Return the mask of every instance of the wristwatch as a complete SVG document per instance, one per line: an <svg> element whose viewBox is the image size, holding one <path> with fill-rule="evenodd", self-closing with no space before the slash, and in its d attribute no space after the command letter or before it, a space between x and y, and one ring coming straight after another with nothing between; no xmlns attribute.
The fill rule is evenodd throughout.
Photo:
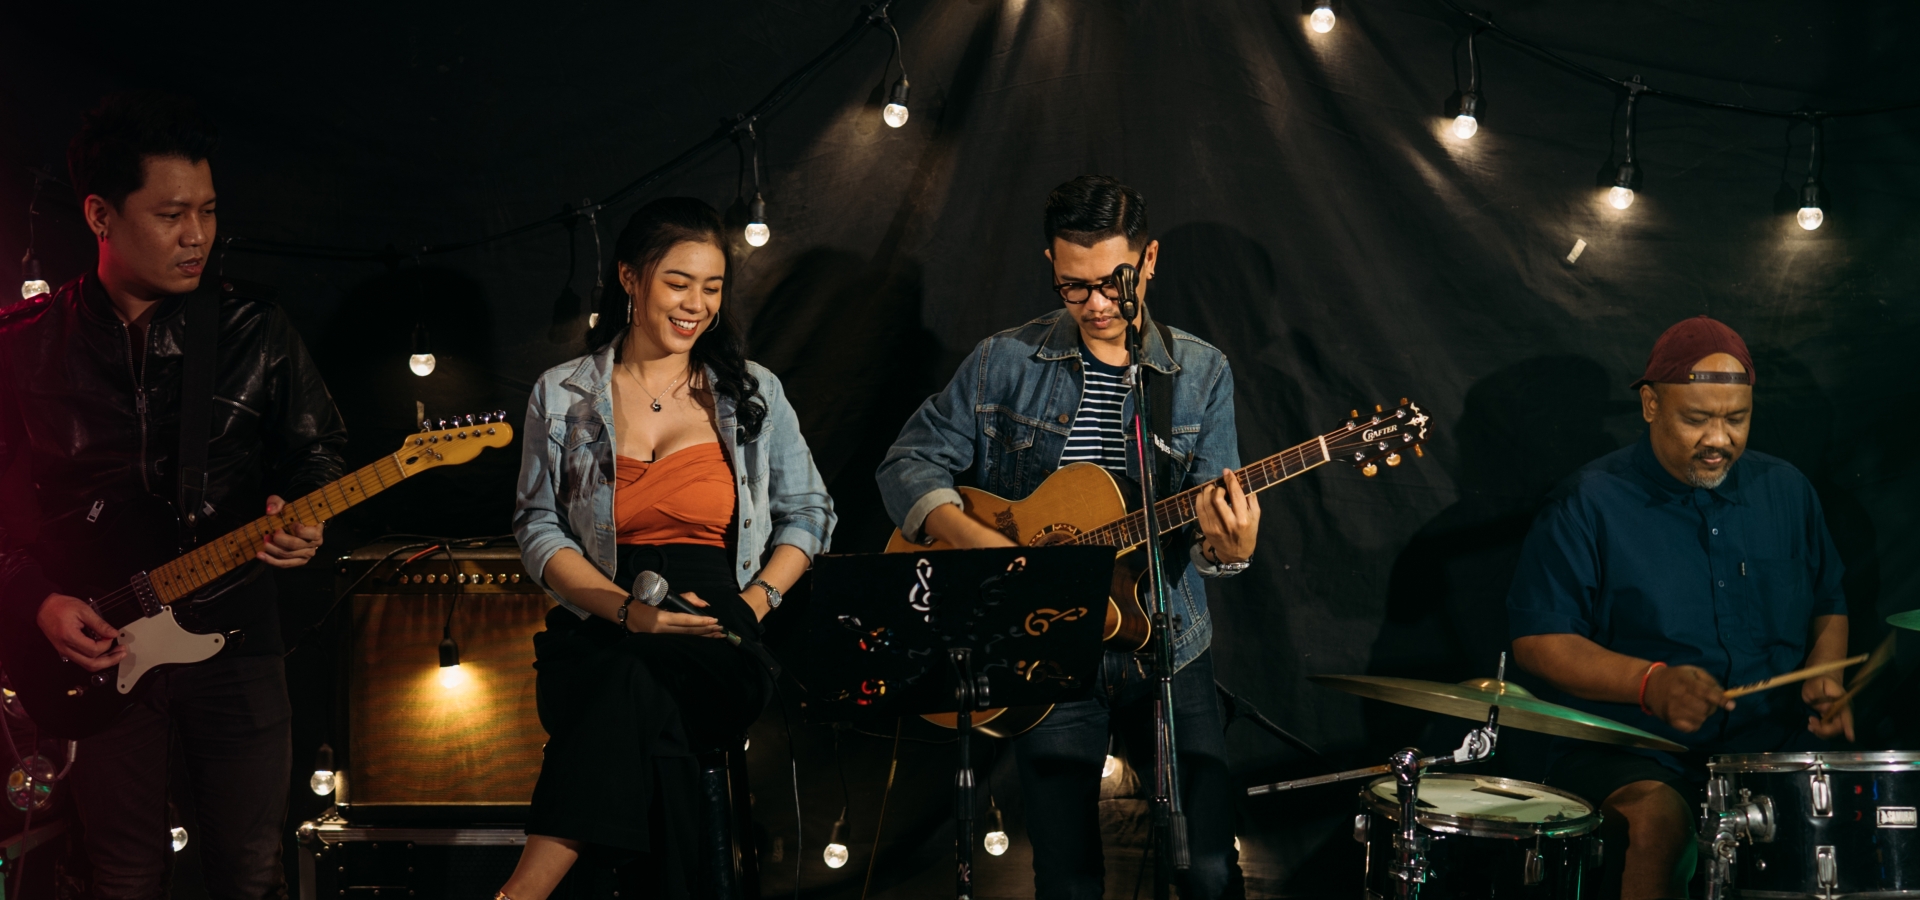
<svg viewBox="0 0 1920 900"><path fill-rule="evenodd" d="M750 582L750 586L761 586L767 595L769 609L777 609L783 602L782 592L764 580L756 579Z"/></svg>

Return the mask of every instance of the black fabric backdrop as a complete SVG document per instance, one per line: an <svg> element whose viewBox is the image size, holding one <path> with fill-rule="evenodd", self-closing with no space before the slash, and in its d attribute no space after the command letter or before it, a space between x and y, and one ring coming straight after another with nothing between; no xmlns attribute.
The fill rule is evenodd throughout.
<svg viewBox="0 0 1920 900"><path fill-rule="evenodd" d="M842 514L837 550L876 549L889 531L870 474L902 420L979 338L1051 309L1038 217L1048 188L1080 172L1113 173L1144 191L1164 250L1151 299L1159 317L1217 343L1235 365L1242 456L1253 459L1331 427L1350 408L1412 396L1438 421L1428 457L1371 479L1330 468L1267 493L1258 565L1213 595L1222 680L1340 763L1366 764L1396 745L1451 746L1465 726L1338 696L1303 680L1315 673L1378 673L1451 680L1489 674L1506 643L1501 601L1519 541L1542 495L1559 477L1642 432L1629 384L1661 328L1702 312L1739 328L1754 349L1760 380L1752 446L1790 459L1816 483L1847 568L1856 649L1878 642L1886 613L1916 606L1913 343L1920 325L1920 111L1831 121L1825 130L1826 225L1808 234L1793 223L1809 134L1802 124L1647 100L1637 116L1642 192L1626 212L1602 200L1623 149L1621 97L1483 36L1482 130L1466 143L1447 134L1447 104L1465 84L1464 24L1431 0L1341 1L1332 33L1311 33L1300 0L1187 5L1063 0L898 0L915 102L906 128L882 125L889 41L874 33L761 126L772 243L740 253L732 297L751 321L753 355L783 377ZM593 236L556 227L414 264L406 247L477 237L607 192L701 138L831 41L858 13L847 0L722 1L698 4L336 5L308 12L253 6L67 11L55 4L7 2L0 17L7 44L0 192L0 276L24 244L31 164L53 166L82 109L110 88L160 87L199 95L224 128L217 168L223 234L396 250L396 265L232 255L227 274L273 285L324 367L363 462L398 445L419 400L433 416L504 407L517 417L537 373L575 354L583 323L560 296L592 293ZM1503 25L1616 75L1722 99L1784 108L1881 105L1920 98L1912 3L1750 2L1548 3L1504 0L1487 7ZM795 720L806 813L803 879L832 897L857 895L879 812L888 743ZM1248 802L1241 827L1251 891L1310 895L1355 883L1351 793L1343 788ZM507 531L517 448L409 485L335 521L328 545L344 550L387 531L480 535ZM945 889L947 746L906 744L873 890L902 897ZM754 773L762 840L782 842L768 892L791 888L794 833L779 716L755 729ZM55 281L90 267L93 253L69 193L50 185L40 203L38 249ZM294 658L300 757L332 733L322 659L338 648L329 625ZM740 215L742 156L723 148L645 196L692 193ZM1231 728L1235 766L1248 784L1319 770L1289 747L1243 724ZM1011 768L996 767L1017 850L980 864L985 897L1029 891ZM1913 747L1911 669L1864 723L1863 747ZM835 760L845 770L854 864L828 871L817 852L843 800ZM325 608L328 572L315 570L289 592L289 629L302 629ZM430 327L440 369L423 380L402 366L413 322ZM1509 732L1494 770L1535 777L1526 737ZM600 217L608 245L631 204Z"/></svg>

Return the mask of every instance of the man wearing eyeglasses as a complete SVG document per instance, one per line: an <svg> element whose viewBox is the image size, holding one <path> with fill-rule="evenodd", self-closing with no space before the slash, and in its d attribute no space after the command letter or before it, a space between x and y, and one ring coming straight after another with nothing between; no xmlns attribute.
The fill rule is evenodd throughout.
<svg viewBox="0 0 1920 900"><path fill-rule="evenodd" d="M1172 628L1176 737L1191 860L1180 894L1189 900L1242 894L1233 833L1233 784L1227 768L1222 723L1208 650L1212 633L1202 578L1234 575L1251 564L1260 516L1259 504L1232 473L1239 464L1231 369L1221 351L1187 332L1154 323L1143 309L1160 248L1148 235L1146 205L1140 193L1107 176L1081 176L1053 190L1043 219L1054 288L1064 307L980 342L945 389L920 405L876 473L886 509L908 539L942 541L959 548L1013 546L1007 536L966 515L955 487L961 479L1004 498L1023 499L1059 467L1076 462L1098 463L1112 473L1131 502L1137 502L1138 462L1132 446L1126 332L1112 275L1123 262L1138 267L1143 364L1150 393L1157 378L1171 381L1155 395L1172 399L1162 425L1148 424L1161 496L1204 484L1196 529L1170 536L1166 589ZM1104 885L1098 802L1110 734L1119 735L1138 770L1151 770L1153 666L1148 654L1106 653L1090 700L1059 704L1045 720L1015 741L1039 900L1101 898Z"/></svg>

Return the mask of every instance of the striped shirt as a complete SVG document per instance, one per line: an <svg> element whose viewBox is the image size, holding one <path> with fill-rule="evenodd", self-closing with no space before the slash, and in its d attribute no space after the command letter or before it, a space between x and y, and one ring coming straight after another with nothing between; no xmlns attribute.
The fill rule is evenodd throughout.
<svg viewBox="0 0 1920 900"><path fill-rule="evenodd" d="M1127 472L1125 434L1122 416L1124 402L1128 393L1126 367L1107 365L1082 346L1084 386L1081 399L1060 463L1061 467L1078 462L1092 462L1124 478Z"/></svg>

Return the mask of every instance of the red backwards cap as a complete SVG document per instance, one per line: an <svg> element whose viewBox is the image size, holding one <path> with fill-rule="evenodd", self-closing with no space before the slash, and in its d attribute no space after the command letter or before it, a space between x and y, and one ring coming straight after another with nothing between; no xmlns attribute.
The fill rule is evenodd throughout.
<svg viewBox="0 0 1920 900"><path fill-rule="evenodd" d="M1661 335L1650 354L1643 377L1630 386L1636 389L1642 384L1653 383L1681 384L1710 383L1755 384L1757 379L1750 352L1742 338L1728 326L1704 314L1675 323ZM1693 366L1701 360L1716 353L1725 353L1737 359L1745 369L1745 373L1693 372Z"/></svg>

